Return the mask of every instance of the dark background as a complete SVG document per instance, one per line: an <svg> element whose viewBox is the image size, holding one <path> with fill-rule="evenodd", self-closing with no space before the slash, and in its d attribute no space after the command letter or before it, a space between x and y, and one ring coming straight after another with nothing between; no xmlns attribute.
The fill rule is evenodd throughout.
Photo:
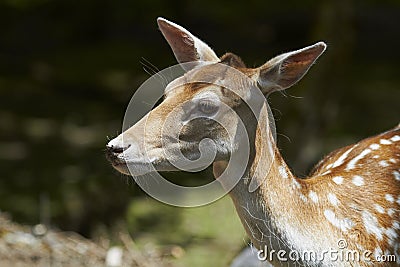
<svg viewBox="0 0 400 267"><path fill-rule="evenodd" d="M400 122L400 4L399 0L369 1L342 0L334 1L248 1L236 3L232 1L132 1L2 0L0 7L0 210L10 213L15 221L31 224L43 222L62 229L76 231L90 237L99 225L109 228L118 220L126 221L128 203L147 196L128 178L116 173L106 161L103 152L105 143L120 132L124 111L136 88L150 76L143 69L147 61L160 69L175 64L172 52L157 29L156 18L162 16L184 26L215 49L218 55L230 51L240 55L249 66L258 66L277 54L300 48L321 40L328 44L328 50L300 83L282 94L278 93L270 97L270 104L275 114L280 149L295 173L303 177L321 157L332 150L393 127ZM202 177L175 174L174 179L189 183ZM129 218L141 230L140 223L149 224Z"/></svg>

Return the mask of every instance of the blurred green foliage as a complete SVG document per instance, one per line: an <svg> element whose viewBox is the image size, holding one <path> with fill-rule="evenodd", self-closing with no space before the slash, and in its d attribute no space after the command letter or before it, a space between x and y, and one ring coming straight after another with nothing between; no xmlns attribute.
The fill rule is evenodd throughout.
<svg viewBox="0 0 400 267"><path fill-rule="evenodd" d="M74 230L88 236L100 225L111 226L118 220L125 219L132 234L140 239L146 236L162 245L173 243L194 249L186 253L217 254L230 246L235 250L244 245L241 229L233 212L225 215L222 211L233 208L229 202L217 203L197 210L177 209L147 199L131 178L123 177L111 168L103 156L104 146L108 139L119 133L125 108L136 88L148 77L141 63L148 61L160 69L175 64L171 51L157 29L155 18L161 15L184 26L214 47L218 55L231 50L240 55L249 66L257 66L276 54L301 47L323 39L330 45L326 53L298 85L284 93L273 95L269 100L276 117L280 149L296 173L303 176L320 157L336 148L392 127L400 121L399 30L400 2L396 0L376 1L339 0L335 1L248 1L244 2L220 1L128 1L6 0L0 2L0 160L1 167L0 190L0 209L11 213L16 220L31 224L43 221L64 229ZM169 174L169 178L183 184L201 184L211 180L210 171L195 175ZM219 223L231 233L216 228ZM188 217L194 223L187 227ZM196 226L196 220L205 224ZM205 266L200 263L189 266Z"/></svg>
<svg viewBox="0 0 400 267"><path fill-rule="evenodd" d="M152 199L141 198L131 202L128 209L128 213L127 222L129 231L138 244L141 244L144 249L146 244L156 244L170 251L172 245L179 247L183 251L170 260L177 266L226 266L239 251L247 244L247 240L239 219L236 215L233 205L228 197L224 198L208 206L193 208L179 208L161 204Z"/></svg>

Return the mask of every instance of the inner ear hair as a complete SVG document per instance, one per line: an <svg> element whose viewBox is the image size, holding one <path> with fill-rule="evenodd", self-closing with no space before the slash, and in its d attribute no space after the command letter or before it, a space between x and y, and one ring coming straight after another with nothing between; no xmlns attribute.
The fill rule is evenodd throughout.
<svg viewBox="0 0 400 267"><path fill-rule="evenodd" d="M220 58L220 63L222 63L232 67L239 68L245 68L246 66L240 57L232 53L229 52L225 54Z"/></svg>

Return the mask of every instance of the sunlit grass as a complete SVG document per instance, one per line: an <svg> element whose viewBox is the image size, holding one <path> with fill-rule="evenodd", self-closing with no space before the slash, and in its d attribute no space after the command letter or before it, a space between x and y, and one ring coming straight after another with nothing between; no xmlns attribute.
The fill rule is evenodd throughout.
<svg viewBox="0 0 400 267"><path fill-rule="evenodd" d="M138 199L131 202L128 210L127 221L130 232L134 240L139 247L144 247L149 244L154 244L169 255L171 261L177 266L228 266L231 261L246 244L247 240L242 226L229 197L225 197L207 206L195 208L179 208L166 205L149 198ZM176 252L176 246L183 249L177 249L178 253L173 252L171 248L175 248Z"/></svg>

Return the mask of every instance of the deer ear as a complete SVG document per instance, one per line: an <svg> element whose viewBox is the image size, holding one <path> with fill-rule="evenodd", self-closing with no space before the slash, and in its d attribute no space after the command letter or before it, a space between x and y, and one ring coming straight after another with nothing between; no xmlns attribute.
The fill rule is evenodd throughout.
<svg viewBox="0 0 400 267"><path fill-rule="evenodd" d="M195 61L218 62L219 60L214 51L205 43L193 35L188 31L182 27L163 18L158 18L157 21L159 27L163 35L171 47L176 58L179 63L191 62ZM184 64L184 68L186 69Z"/></svg>
<svg viewBox="0 0 400 267"><path fill-rule="evenodd" d="M262 66L258 68L257 82L263 93L266 95L272 92L287 89L299 81L307 72L312 65L317 59L326 49L326 44L323 42L319 42L315 44L302 49L282 54L270 60Z"/></svg>

